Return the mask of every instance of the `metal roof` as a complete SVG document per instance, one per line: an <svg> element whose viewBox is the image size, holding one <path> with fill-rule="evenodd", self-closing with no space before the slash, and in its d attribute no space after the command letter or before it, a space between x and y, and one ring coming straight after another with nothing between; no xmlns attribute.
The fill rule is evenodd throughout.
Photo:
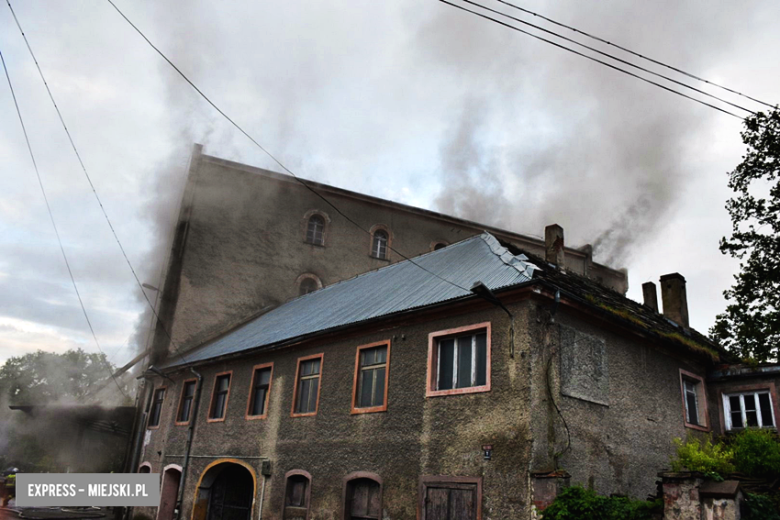
<svg viewBox="0 0 780 520"><path fill-rule="evenodd" d="M171 356L160 368L170 368L272 345L296 338L405 311L424 307L472 295L469 289L479 280L491 290L495 290L530 281L536 268L525 255L513 255L492 235L486 232L438 250L342 281L290 301L238 327L220 338L178 356Z"/></svg>

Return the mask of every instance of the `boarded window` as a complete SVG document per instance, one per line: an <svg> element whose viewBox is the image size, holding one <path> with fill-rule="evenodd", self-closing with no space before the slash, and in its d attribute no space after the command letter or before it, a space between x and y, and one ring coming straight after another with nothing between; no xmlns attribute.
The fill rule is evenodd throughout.
<svg viewBox="0 0 780 520"><path fill-rule="evenodd" d="M251 388L251 392L249 408L249 416L262 416L266 415L272 371L272 367L262 367L255 370L253 376L253 383Z"/></svg>
<svg viewBox="0 0 780 520"><path fill-rule="evenodd" d="M378 520L382 518L381 513L381 489L380 484L372 479L366 478L361 478L348 481L347 486L345 510L347 513L347 520Z"/></svg>
<svg viewBox="0 0 780 520"><path fill-rule="evenodd" d="M306 242L317 245L324 245L324 237L325 221L320 215L313 215L308 222L307 227Z"/></svg>
<svg viewBox="0 0 780 520"><path fill-rule="evenodd" d="M388 234L383 230L378 230L374 232L372 239L372 247L371 252L372 256L378 258L383 259L387 258Z"/></svg>
<svg viewBox="0 0 780 520"><path fill-rule="evenodd" d="M296 385L296 394L294 410L294 414L312 414L316 413L319 390L320 373L322 357L320 356L315 358L306 360L299 360L298 373L298 379Z"/></svg>
<svg viewBox="0 0 780 520"><path fill-rule="evenodd" d="M387 372L388 364L389 342L379 345L374 344L358 348L356 382L354 401L354 408L358 411L382 411L386 409Z"/></svg>
<svg viewBox="0 0 780 520"><path fill-rule="evenodd" d="M177 416L177 422L182 423L187 423L189 422L196 385L196 381L185 381L184 386L183 384L181 399Z"/></svg>
<svg viewBox="0 0 780 520"><path fill-rule="evenodd" d="M215 382L214 392L212 398L212 403L209 414L209 419L216 420L224 419L226 410L230 384L230 374L218 375Z"/></svg>
<svg viewBox="0 0 780 520"><path fill-rule="evenodd" d="M286 520L305 520L308 515L308 508L310 480L305 475L296 474L288 477L286 487L283 518Z"/></svg>
<svg viewBox="0 0 780 520"><path fill-rule="evenodd" d="M437 366L436 390L445 390L485 386L487 379L487 334L485 330L459 336L438 339Z"/></svg>
<svg viewBox="0 0 780 520"><path fill-rule="evenodd" d="M763 391L759 391L725 395L723 397L724 414L727 430L739 429L747 427L772 428L776 426L771 395L767 389Z"/></svg>
<svg viewBox="0 0 780 520"><path fill-rule="evenodd" d="M560 331L561 351L560 349L561 394L567 396L605 406L609 406L609 383L608 360L605 340L596 336L585 334L572 328L561 326Z"/></svg>
<svg viewBox="0 0 780 520"><path fill-rule="evenodd" d="M160 388L155 391L152 405L148 423L148 427L157 427L160 423L161 411L164 399L165 392L165 388Z"/></svg>

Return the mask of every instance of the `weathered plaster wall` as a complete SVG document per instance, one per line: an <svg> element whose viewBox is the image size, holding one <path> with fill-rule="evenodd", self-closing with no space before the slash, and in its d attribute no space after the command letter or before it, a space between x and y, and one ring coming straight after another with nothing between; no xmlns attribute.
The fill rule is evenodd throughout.
<svg viewBox="0 0 780 520"><path fill-rule="evenodd" d="M572 474L572 483L578 483L604 494L619 494L642 498L656 491L656 473L669 466L669 457L673 452L672 438L686 435L680 388L680 368L703 375L704 367L688 361L689 357L681 353L677 356L639 338L620 333L562 307L556 312L550 303L535 308L534 318L537 323L533 365L534 397L533 435L535 440L533 470L539 472L553 469L555 457L559 453L558 466ZM561 411L559 416L548 391L548 384ZM571 448L566 450L568 440L564 419L571 439ZM566 370L567 356L574 369ZM562 381L562 373L571 379Z"/></svg>
<svg viewBox="0 0 780 520"><path fill-rule="evenodd" d="M509 304L516 326L515 358L509 358L508 317L500 310L481 302L458 312L418 317L416 322L360 333L343 339L298 346L199 367L205 382L192 453L198 456L238 457L260 473L260 456L271 460L273 474L267 482L263 519L281 518L286 472L297 468L312 474L312 519L342 518L343 477L357 470L377 473L383 480L383 506L387 519L415 518L420 476L444 475L483 477L483 519L527 518L530 513L529 472L553 469L555 453L566 447L566 432L549 396L545 370L550 359L550 387L571 432L571 448L559 457L559 466L573 474L572 482L585 484L604 494L617 493L641 498L655 491L655 474L668 465L672 437L684 435L679 368L702 374L702 368L644 342L606 328L560 308L550 324L552 302L533 298ZM492 323L492 390L486 393L425 398L428 333L486 321ZM350 415L356 347L385 339L392 340L387 413ZM561 351L588 345L591 351L588 363L594 365L593 349L602 344L607 384L598 377L589 391L602 392L606 405L561 395ZM141 460L151 462L154 472L170 462L181 463L187 427L173 425L182 379L192 377L187 372L175 375L165 402L160 429L152 430ZM315 417L290 418L297 358L324 352L319 410ZM274 361L274 372L267 420L244 420L253 365ZM221 423L206 423L206 415L216 373L233 370L227 418ZM194 458L187 480L183 518L189 518L198 477L213 458ZM493 445L492 461L484 461L481 446ZM577 331L574 345L563 345L571 328Z"/></svg>
<svg viewBox="0 0 780 520"><path fill-rule="evenodd" d="M358 470L376 473L383 479L383 508L390 519L415 518L420 475L438 475L483 477L484 518L511 519L527 513L528 497L526 473L530 447L527 369L523 365L528 356L509 359L507 342L508 318L501 311L480 302L478 311L365 334L345 340L255 355L228 363L218 363L200 368L205 383L192 454L240 457L260 471L260 460L251 457L267 457L272 461L273 475L267 483L263 519L281 518L286 472L298 468L312 474L312 518L342 518L343 477ZM486 393L426 398L425 391L429 332L484 322L492 322L492 390ZM388 412L350 415L356 347L386 338L392 341L389 372ZM141 460L151 462L154 472L170 462L181 463L187 427L173 425L182 379L192 377L184 372L169 386L159 430L152 430ZM313 417L290 417L297 358L324 352L318 414ZM253 365L273 361L274 372L267 420L244 420ZM226 421L208 424L205 417L216 373L234 370ZM199 474L213 459L195 458L187 479L183 518L190 518L193 497ZM482 444L494 445L492 461L483 460Z"/></svg>

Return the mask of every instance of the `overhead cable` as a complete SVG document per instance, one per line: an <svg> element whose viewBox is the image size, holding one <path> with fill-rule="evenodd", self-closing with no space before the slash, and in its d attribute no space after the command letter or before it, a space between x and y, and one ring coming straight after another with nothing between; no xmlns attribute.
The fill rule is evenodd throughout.
<svg viewBox="0 0 780 520"><path fill-rule="evenodd" d="M660 61L641 54L625 47L571 26L556 21L550 18L519 6L505 0L495 0L510 7L542 19L551 23L605 44L609 45L635 56L689 77L745 98L771 108L777 108L777 104L773 105L719 84L713 82Z"/></svg>
<svg viewBox="0 0 780 520"><path fill-rule="evenodd" d="M170 341L178 355L184 359L183 354L179 350L169 332L160 318L154 306L149 299L125 250L106 211L89 174L60 110L55 100L37 59L36 58L25 33L17 17L9 0L5 0L8 6L43 82L49 97L53 105L83 172L96 199L102 213L127 264L140 290L158 322Z"/></svg>
<svg viewBox="0 0 780 520"><path fill-rule="evenodd" d="M480 12L469 9L446 0L438 0L441 2L456 8L506 27L562 49L600 64L635 78L668 91L726 114L741 120L745 119L744 118L732 112L712 104L706 102L644 77L621 68L615 65L593 57L570 48L566 46L491 17Z"/></svg>
<svg viewBox="0 0 780 520"><path fill-rule="evenodd" d="M150 46L213 108L234 127L286 172L312 193L328 205L349 222L362 231L371 236L371 232L360 225L343 212L327 198L313 188L310 184L299 177L238 124L220 108L186 75L157 47L149 39L118 7L112 0L106 0L119 14L146 42ZM404 259L435 277L470 294L470 290L439 275L422 266L393 247L388 245L389 249Z"/></svg>
<svg viewBox="0 0 780 520"><path fill-rule="evenodd" d="M501 16L523 24L571 43L623 64L634 68L696 92L724 103L755 116L756 112L710 93L675 79L653 71L621 58L562 35L553 31L491 8L471 0L461 0L464 2Z"/></svg>
<svg viewBox="0 0 780 520"><path fill-rule="evenodd" d="M0 60L2 64L16 110L31 159L37 178L49 217L59 245L60 250L76 295L80 306L95 343L102 356L103 364L119 390L125 397L129 399L129 397L122 388L108 363L106 356L101 347L83 301L72 270L58 229L53 214L31 145L9 73L1 51L0 54Z"/></svg>

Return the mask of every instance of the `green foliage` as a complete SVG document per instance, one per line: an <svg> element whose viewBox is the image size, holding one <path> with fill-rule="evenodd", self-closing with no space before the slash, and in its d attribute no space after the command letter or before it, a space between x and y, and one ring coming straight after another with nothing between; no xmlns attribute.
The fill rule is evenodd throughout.
<svg viewBox="0 0 780 520"><path fill-rule="evenodd" d="M689 434L685 441L679 438L672 440L676 447L676 457L671 460L672 470L677 472L685 470L701 472L715 480L722 480L723 475L733 472L735 468L732 462L733 454L730 448L721 443L713 443L710 436L695 436Z"/></svg>
<svg viewBox="0 0 780 520"><path fill-rule="evenodd" d="M653 514L661 510L663 506L661 500L649 502L622 497L607 497L598 495L594 491L586 489L581 486L573 486L563 491L548 508L543 511L541 518L545 520L649 520L653 518Z"/></svg>
<svg viewBox="0 0 780 520"><path fill-rule="evenodd" d="M775 434L770 430L748 429L739 433L733 441L731 448L733 455L733 461L737 472L751 476L771 479L780 477L780 444Z"/></svg>
<svg viewBox="0 0 780 520"><path fill-rule="evenodd" d="M769 497L757 494L748 494L747 499L744 503L745 505L745 510L741 520L780 520L780 515L774 503Z"/></svg>
<svg viewBox="0 0 780 520"><path fill-rule="evenodd" d="M720 248L722 253L740 259L740 273L735 276L735 284L723 294L729 302L726 312L717 316L715 324L710 331L711 336L737 355L762 362L777 358L780 344L780 111L775 109L767 114L758 113L745 119L745 129L742 133L743 141L749 148L741 163L729 175L729 186L737 195L726 204L732 223L732 237L721 239Z"/></svg>
<svg viewBox="0 0 780 520"><path fill-rule="evenodd" d="M40 350L23 356L8 358L0 369L0 396L6 396L10 404L27 404L42 405L51 404L61 400L81 402L87 397L89 390L107 381L115 367L108 362L104 354L87 353L80 349L57 354Z"/></svg>

